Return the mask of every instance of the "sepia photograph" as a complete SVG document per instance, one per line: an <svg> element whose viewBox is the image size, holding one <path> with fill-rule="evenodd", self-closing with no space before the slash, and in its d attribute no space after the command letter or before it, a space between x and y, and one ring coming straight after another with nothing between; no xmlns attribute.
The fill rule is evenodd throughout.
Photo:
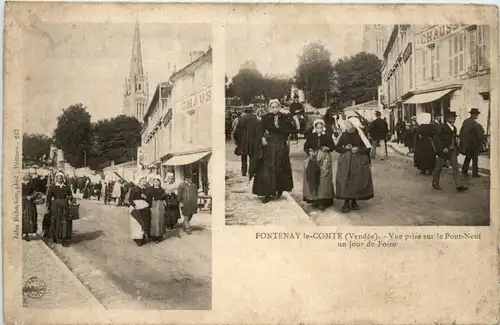
<svg viewBox="0 0 500 325"><path fill-rule="evenodd" d="M400 25L252 24L230 24L226 28L225 132L226 138L226 225L439 226L490 226L490 153L491 123L490 26L469 24L429 25Z"/></svg>
<svg viewBox="0 0 500 325"><path fill-rule="evenodd" d="M140 18L127 22L84 23L48 22L35 18L23 28L25 82L22 92L22 238L23 306L30 308L95 308L108 309L211 310L212 272L211 134L212 38L210 25L141 22Z"/></svg>

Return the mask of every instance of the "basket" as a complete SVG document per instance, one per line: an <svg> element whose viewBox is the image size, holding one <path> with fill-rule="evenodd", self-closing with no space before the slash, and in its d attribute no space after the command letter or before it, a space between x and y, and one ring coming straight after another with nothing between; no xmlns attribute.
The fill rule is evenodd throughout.
<svg viewBox="0 0 500 325"><path fill-rule="evenodd" d="M79 218L79 208L80 204L69 204L69 219L72 220L78 220Z"/></svg>

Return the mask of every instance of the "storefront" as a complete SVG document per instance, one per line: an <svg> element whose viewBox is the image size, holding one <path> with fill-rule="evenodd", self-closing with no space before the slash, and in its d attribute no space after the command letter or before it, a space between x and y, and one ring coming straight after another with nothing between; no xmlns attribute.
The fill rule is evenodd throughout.
<svg viewBox="0 0 500 325"><path fill-rule="evenodd" d="M446 113L452 111L457 113L457 120L455 124L459 128L464 120L469 117L468 111L472 108L478 108L482 114L479 117L478 121L486 130L488 127L490 80L489 57L489 27L480 25L436 25L421 29L414 36L415 60L414 71L416 87L409 94L409 98L404 101L405 106L414 107L415 114L419 112L426 112L431 114L433 119L442 120Z"/></svg>
<svg viewBox="0 0 500 325"><path fill-rule="evenodd" d="M162 158L162 167L174 173L177 183L189 176L198 187L201 195L210 196L211 180L212 124L212 50L210 49L206 52L202 53L184 68L173 75L169 80L173 84L172 93L173 108L172 115L172 149L168 155Z"/></svg>

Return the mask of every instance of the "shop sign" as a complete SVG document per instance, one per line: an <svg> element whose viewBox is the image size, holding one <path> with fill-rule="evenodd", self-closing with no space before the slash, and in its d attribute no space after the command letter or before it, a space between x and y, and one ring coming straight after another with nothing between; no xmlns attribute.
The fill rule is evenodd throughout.
<svg viewBox="0 0 500 325"><path fill-rule="evenodd" d="M184 111L193 111L200 108L203 104L211 101L211 88L208 88L193 95L184 100L181 101L181 109Z"/></svg>
<svg viewBox="0 0 500 325"><path fill-rule="evenodd" d="M416 42L418 46L425 46L435 42L437 40L447 36L457 30L462 25L458 24L451 25L438 25L425 31L421 33L416 35Z"/></svg>

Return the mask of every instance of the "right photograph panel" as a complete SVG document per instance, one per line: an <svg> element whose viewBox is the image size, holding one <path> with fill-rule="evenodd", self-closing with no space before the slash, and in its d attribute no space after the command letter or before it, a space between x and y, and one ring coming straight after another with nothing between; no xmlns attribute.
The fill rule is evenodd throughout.
<svg viewBox="0 0 500 325"><path fill-rule="evenodd" d="M226 225L411 226L490 226L490 221L490 50L490 27L486 25L373 25L235 24L226 26L226 128Z"/></svg>

